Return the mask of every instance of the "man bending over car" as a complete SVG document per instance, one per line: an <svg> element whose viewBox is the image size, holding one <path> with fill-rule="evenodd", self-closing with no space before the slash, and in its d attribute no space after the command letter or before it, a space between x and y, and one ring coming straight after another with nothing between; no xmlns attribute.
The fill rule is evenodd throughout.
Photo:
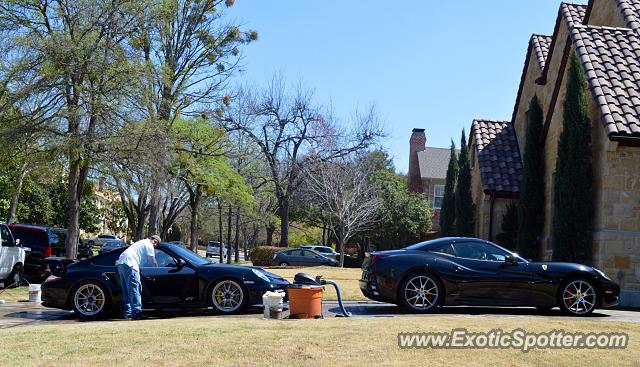
<svg viewBox="0 0 640 367"><path fill-rule="evenodd" d="M116 263L121 282L123 303L124 303L124 319L140 320L142 311L141 298L140 266L148 263L157 268L154 248L161 244L161 239L157 234L150 237L136 242L130 246L121 254Z"/></svg>

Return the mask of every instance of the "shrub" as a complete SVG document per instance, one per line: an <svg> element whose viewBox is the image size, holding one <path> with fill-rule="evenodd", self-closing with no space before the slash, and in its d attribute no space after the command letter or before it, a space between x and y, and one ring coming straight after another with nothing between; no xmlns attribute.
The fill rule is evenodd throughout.
<svg viewBox="0 0 640 367"><path fill-rule="evenodd" d="M260 246L250 250L249 255L253 265L258 266L266 266L270 265L276 251L286 250L282 247L266 246Z"/></svg>

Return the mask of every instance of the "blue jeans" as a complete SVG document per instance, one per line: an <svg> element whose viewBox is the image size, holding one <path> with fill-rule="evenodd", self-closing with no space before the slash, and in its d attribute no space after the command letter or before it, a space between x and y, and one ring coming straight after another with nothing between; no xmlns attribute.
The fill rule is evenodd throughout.
<svg viewBox="0 0 640 367"><path fill-rule="evenodd" d="M124 317L139 317L142 311L141 298L141 288L140 275L138 271L124 264L119 264L117 267L121 282L122 292L122 297L124 305Z"/></svg>

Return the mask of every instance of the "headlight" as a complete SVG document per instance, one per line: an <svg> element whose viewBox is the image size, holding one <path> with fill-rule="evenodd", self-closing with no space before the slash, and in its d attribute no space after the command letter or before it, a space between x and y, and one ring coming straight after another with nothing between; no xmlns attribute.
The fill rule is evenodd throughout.
<svg viewBox="0 0 640 367"><path fill-rule="evenodd" d="M263 280L267 282L271 281L270 280L262 271L256 269L252 269L252 272L257 276Z"/></svg>
<svg viewBox="0 0 640 367"><path fill-rule="evenodd" d="M593 268L597 273L607 280L611 280L611 278L610 278L602 271L596 268Z"/></svg>

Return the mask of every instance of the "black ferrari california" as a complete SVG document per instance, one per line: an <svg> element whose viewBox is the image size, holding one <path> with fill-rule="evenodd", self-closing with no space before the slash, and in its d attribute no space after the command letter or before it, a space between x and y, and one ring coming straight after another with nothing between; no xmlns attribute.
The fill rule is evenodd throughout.
<svg viewBox="0 0 640 367"><path fill-rule="evenodd" d="M222 314L240 313L249 306L262 303L262 296L265 292L288 288L289 282L281 277L256 267L228 265L212 263L181 246L164 243L154 250L158 267L140 267L143 309L162 309L211 308ZM61 268L53 272L42 285L42 305L49 307L75 311L78 316L84 318L96 318L105 316L114 311L122 309L122 293L118 274L115 263L119 256L127 248L120 248Z"/></svg>
<svg viewBox="0 0 640 367"><path fill-rule="evenodd" d="M399 250L373 252L365 258L360 286L364 295L370 299L397 304L413 312L430 312L441 306L459 305L480 306L533 306L545 311L557 306L566 313L577 316L588 315L596 308L616 306L619 296L619 286L600 270L589 266L572 263L548 262L530 262L507 250L488 241L472 238L442 238L415 244Z"/></svg>

